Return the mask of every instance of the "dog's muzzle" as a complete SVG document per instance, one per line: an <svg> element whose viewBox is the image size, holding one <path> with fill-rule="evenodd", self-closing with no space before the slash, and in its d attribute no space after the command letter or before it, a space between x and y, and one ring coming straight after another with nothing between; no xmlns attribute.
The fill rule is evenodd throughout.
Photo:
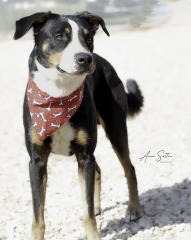
<svg viewBox="0 0 191 240"><path fill-rule="evenodd" d="M88 75L93 73L95 69L95 61L92 54L86 53L79 53L74 56L75 65L74 70L71 72L66 71L61 67L58 65L57 64L56 68L59 72L63 74L63 73L72 74L88 74Z"/></svg>

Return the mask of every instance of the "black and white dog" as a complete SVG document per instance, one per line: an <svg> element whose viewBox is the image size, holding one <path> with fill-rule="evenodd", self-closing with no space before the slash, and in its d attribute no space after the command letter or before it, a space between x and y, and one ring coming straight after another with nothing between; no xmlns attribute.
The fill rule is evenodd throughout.
<svg viewBox="0 0 191 240"><path fill-rule="evenodd" d="M45 228L44 219L44 210L47 175L47 162L50 152L67 155L75 154L78 164L84 210L84 223L86 239L91 240L101 239L97 229L95 215L100 213L101 172L94 156L97 138L97 122L102 125L123 168L128 182L129 196L128 212L131 220L137 218L140 208L135 170L130 160L129 153L126 123L126 115L131 116L139 112L143 104L143 97L135 81L131 80L127 82L128 93L126 93L122 83L114 69L105 59L93 53L93 39L97 29L100 25L104 32L109 35L103 19L88 12L84 12L73 15L60 15L49 12L40 12L23 18L17 21L14 39L19 39L33 27L35 44L29 59L29 80L26 91L24 103L24 121L26 145L30 158L29 168L33 202L34 216L32 230L33 240L43 240ZM108 158L108 168L110 163Z"/></svg>

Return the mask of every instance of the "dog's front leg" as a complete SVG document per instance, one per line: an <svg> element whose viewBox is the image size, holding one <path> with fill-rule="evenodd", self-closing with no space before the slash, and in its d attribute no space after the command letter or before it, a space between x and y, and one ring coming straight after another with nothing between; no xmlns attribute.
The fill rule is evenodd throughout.
<svg viewBox="0 0 191 240"><path fill-rule="evenodd" d="M46 192L47 172L47 162L48 154L46 154L47 151L41 146L35 146L34 144L32 153L31 160L29 164L29 168L31 187L32 192L33 208L34 215L33 219L32 230L32 239L35 240L43 240L44 238L45 227L44 218L44 212L45 196Z"/></svg>
<svg viewBox="0 0 191 240"><path fill-rule="evenodd" d="M84 211L84 225L85 229L86 237L87 240L100 240L100 237L97 229L97 225L94 210L94 189L95 177L96 165L94 156L86 154L82 153L84 154L80 154L77 156L78 162L78 169L80 184L81 184L82 196Z"/></svg>
<svg viewBox="0 0 191 240"><path fill-rule="evenodd" d="M95 184L94 187L95 185L94 194L94 205L95 215L100 215L101 213L100 199L101 191L101 172L100 168L96 162L95 180Z"/></svg>

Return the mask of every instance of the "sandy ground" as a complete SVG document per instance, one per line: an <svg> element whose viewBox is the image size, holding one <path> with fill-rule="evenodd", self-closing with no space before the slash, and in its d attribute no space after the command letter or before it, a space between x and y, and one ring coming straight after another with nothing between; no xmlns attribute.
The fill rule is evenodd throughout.
<svg viewBox="0 0 191 240"><path fill-rule="evenodd" d="M168 24L156 29L144 31L111 31L111 37L107 38L103 33L97 36L95 47L96 51L108 59L113 64L124 83L127 78L134 78L138 81L145 97L145 105L142 113L133 120L127 120L132 161L136 169L142 210L142 217L136 222L129 223L125 216L126 209L128 204L128 194L122 169L109 144L102 129L99 127L99 135L98 144L95 155L102 170L102 214L97 218L101 231L102 240L118 240L122 239L137 240L149 239L154 240L184 240L191 239L191 170L190 163L191 135L191 104L190 97L191 79L191 23L191 5L188 0L188 6L182 10L181 3L175 3L178 8L173 9L175 17L170 18ZM1 153L0 164L0 240L17 240L28 239L32 217L31 198L28 171L28 156L25 149L24 142L22 120L22 103L27 77L27 59L34 42L25 39L17 42L10 41L0 42L0 79L1 83L0 94L0 134L1 140L0 149ZM77 165L74 158L51 155L48 168L49 175L45 216L47 228L46 233L46 239L67 240L83 239L82 216L82 206L77 173ZM171 158L163 158L159 162L157 155L160 150L171 153ZM140 160L148 152L156 157Z"/></svg>

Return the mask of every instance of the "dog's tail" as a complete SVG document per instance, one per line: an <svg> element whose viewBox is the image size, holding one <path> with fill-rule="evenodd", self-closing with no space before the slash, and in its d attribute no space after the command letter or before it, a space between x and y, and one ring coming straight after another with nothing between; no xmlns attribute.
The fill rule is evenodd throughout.
<svg viewBox="0 0 191 240"><path fill-rule="evenodd" d="M128 106L127 117L133 117L141 111L141 109L143 106L144 99L138 85L135 80L131 79L128 79L126 84L128 92L126 95L127 95L127 100Z"/></svg>

